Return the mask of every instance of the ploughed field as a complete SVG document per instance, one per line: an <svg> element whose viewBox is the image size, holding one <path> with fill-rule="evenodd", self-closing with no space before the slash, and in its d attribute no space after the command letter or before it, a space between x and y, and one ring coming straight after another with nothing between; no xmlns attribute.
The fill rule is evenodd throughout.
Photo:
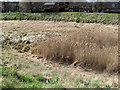
<svg viewBox="0 0 120 90"><path fill-rule="evenodd" d="M114 25L94 24L82 23L70 22L66 22L62 21L58 22L50 21L29 21L25 20L19 21L20 20L13 21L15 20L11 21L0 21L1 26L2 24L1 31L1 35L0 40L2 43L2 50L3 66L8 66L6 67L12 68L16 65L21 70L18 70L18 74L22 73L23 74L27 75L28 74L33 74L37 75L39 74L44 76L48 76L52 77L54 74L59 76L59 80L58 82L53 84L53 86L49 85L44 85L40 87L55 87L55 84L57 88L62 87L73 87L71 88L78 87L82 88L87 87L85 88L100 87L109 88L114 87L118 87L118 77L117 75L120 69L120 67L118 64L118 25ZM11 85L4 83L4 77L3 80L3 85L4 87L8 87ZM15 60L13 60L16 56L20 57ZM21 85L16 87L18 87L22 86L21 82L17 82ZM10 59L6 61L6 58L10 58ZM20 77L21 75L16 75Z"/></svg>

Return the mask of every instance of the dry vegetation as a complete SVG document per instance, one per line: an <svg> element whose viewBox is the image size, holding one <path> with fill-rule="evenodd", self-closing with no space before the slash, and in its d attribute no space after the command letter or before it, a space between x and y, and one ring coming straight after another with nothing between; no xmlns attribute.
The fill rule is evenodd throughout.
<svg viewBox="0 0 120 90"><path fill-rule="evenodd" d="M93 28L85 28L83 29L85 30L81 29L77 31L70 32L67 36L62 36L59 38L50 38L46 40L41 41L39 44L40 45L35 46L32 52L38 56L38 58L43 57L49 60L53 60L59 62L61 62L65 64L70 64L80 66L84 68L90 68L94 70L100 71L113 72L118 72L119 69L120 71L120 65L118 68L118 36L117 31L109 30L97 30Z"/></svg>
<svg viewBox="0 0 120 90"><path fill-rule="evenodd" d="M4 88L36 88L40 87L45 88L82 88L118 88L118 73L115 73L120 69L117 64L118 64L118 25L114 25L94 24L83 23L67 22L42 21L24 20L19 21L0 21L2 25L2 31L0 39L2 43L2 54L0 55L2 60L2 70L3 76L2 80L0 79L3 83L2 84ZM41 81L42 77L40 76L52 77L52 80L46 80ZM94 70L101 71L111 72L111 73L99 73ZM31 54L31 49L32 51L35 55ZM51 81L55 81L55 83L51 83ZM58 80L56 83L56 79Z"/></svg>

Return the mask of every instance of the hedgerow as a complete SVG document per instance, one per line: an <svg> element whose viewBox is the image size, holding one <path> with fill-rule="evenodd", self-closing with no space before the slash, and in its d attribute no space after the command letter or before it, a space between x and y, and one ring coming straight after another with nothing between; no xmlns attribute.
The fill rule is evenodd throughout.
<svg viewBox="0 0 120 90"><path fill-rule="evenodd" d="M15 13L0 13L1 17L1 20L41 20L56 21L63 21L70 22L74 22L81 23L79 22L86 23L97 23L108 24L112 24L117 25L120 23L118 21L119 17L118 19L119 14L103 13L90 13L74 12L56 12L40 13L27 13L17 12Z"/></svg>

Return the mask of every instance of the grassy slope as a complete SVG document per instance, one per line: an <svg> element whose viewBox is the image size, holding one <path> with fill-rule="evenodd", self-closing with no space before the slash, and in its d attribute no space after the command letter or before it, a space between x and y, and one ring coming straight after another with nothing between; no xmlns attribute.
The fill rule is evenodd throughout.
<svg viewBox="0 0 120 90"><path fill-rule="evenodd" d="M120 14L105 13L89 13L73 12L67 12L51 13L21 13L17 12L19 13L1 13L0 15L2 15L2 20L45 20L60 21L69 21L76 22L91 23L95 23L110 24L117 24L118 26L118 15Z"/></svg>
<svg viewBox="0 0 120 90"><path fill-rule="evenodd" d="M45 88L49 87L54 88L62 88L62 85L57 83L59 82L59 77L56 75L54 75L50 78L52 79L46 79L43 75L39 75L25 74L19 73L20 70L23 69L22 66L18 65L19 61L18 63L14 63L14 61L16 62L19 58L19 56L9 53L6 53L2 54L2 59L3 63L2 68L2 88Z"/></svg>
<svg viewBox="0 0 120 90"><path fill-rule="evenodd" d="M57 76L53 76L51 80L49 80L45 79L42 75L35 76L35 77L31 75L22 74L18 74L17 71L16 67L14 67L10 69L9 68L4 66L2 70L3 78L4 79L3 84L3 88L39 88L48 87L52 86L52 88L61 88L62 86L57 84L58 81L55 81L59 79L58 78Z"/></svg>

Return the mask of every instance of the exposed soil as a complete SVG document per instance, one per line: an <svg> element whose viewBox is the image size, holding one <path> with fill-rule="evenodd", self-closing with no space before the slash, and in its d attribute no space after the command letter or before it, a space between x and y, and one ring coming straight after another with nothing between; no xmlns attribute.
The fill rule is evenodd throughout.
<svg viewBox="0 0 120 90"><path fill-rule="evenodd" d="M37 59L37 57L31 54L30 50L27 50L33 46L33 42L35 45L35 43L40 42L41 39L52 38L59 38L63 33L65 36L70 33L69 32L73 31L78 30L81 28L85 29L89 28L90 29L94 28L97 30L105 30L111 32L118 33L118 26L108 25L94 24L90 24L70 22L64 22L42 21L27 21L25 20L21 21L0 21L0 23L2 26L2 31L0 39L0 41L5 41L6 38L10 39L11 42L18 43L12 45L7 43L6 45L9 45L13 47L17 45L24 45L21 49L26 51L24 53L20 53L12 49L8 50L4 49L6 47L3 47L2 55L3 54L10 53L16 55L18 55L19 59L16 61L11 61L11 64L16 63L20 63L18 64L22 66L22 68L19 72L19 73L32 74L36 74L34 75L41 74L48 76L55 74L59 75L61 83L63 83L63 86L67 88L75 88L79 87L80 89L81 87L84 88L88 83L90 88L95 87L118 87L118 75L116 74L111 75L107 73L101 73L94 71L81 68L80 67L68 66L54 62L40 58L42 59ZM96 84L97 82L97 86Z"/></svg>
<svg viewBox="0 0 120 90"><path fill-rule="evenodd" d="M64 21L59 22L49 21L50 22L46 21L29 21L24 20L20 21L0 21L0 23L2 27L2 35L4 36L13 37L12 39L16 41L21 40L19 39L26 40L30 40L31 42L34 41L34 43L37 39L38 38L44 38L46 36L51 36L49 35L56 36L60 36L61 34L65 34L66 36L66 32L71 31L79 30L81 27L81 29L85 29L90 28L88 29L96 28L96 30L110 30L108 31L114 30L116 34L118 30L118 25L114 26L113 25L109 25L93 24L83 23L67 22L62 22ZM2 40L2 37L1 38Z"/></svg>

